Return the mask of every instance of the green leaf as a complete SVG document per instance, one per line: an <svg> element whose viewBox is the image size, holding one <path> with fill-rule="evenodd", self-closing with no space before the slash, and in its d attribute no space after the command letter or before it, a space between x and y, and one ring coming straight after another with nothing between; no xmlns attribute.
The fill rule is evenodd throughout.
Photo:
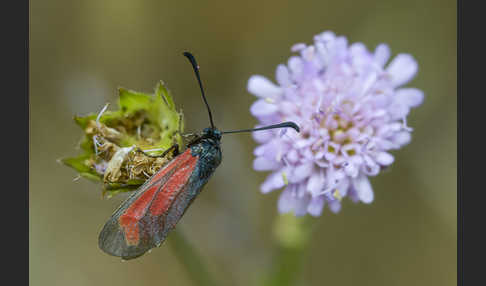
<svg viewBox="0 0 486 286"><path fill-rule="evenodd" d="M83 129L85 129L91 120L96 121L98 114L91 113L85 116L74 116L74 121ZM101 117L100 118L100 123L107 124L105 123L111 122L115 120L121 116L121 112L119 111L105 111Z"/></svg>
<svg viewBox="0 0 486 286"><path fill-rule="evenodd" d="M90 114L83 117L81 116L74 116L74 121L84 130L87 126L89 121L91 120L95 120L96 118L96 114Z"/></svg>
<svg viewBox="0 0 486 286"><path fill-rule="evenodd" d="M163 81L160 81L157 85L155 91L156 96L162 97L169 109L175 111L175 105L173 100L168 89L166 87Z"/></svg>
<svg viewBox="0 0 486 286"><path fill-rule="evenodd" d="M118 89L119 93L119 105L122 113L126 114L130 114L135 112L139 110L146 110L150 109L151 105L152 97L149 95L143 93L130 90L121 87Z"/></svg>
<svg viewBox="0 0 486 286"><path fill-rule="evenodd" d="M98 174L89 172L80 172L80 176L81 176L90 180L97 182L101 182L102 180L102 179Z"/></svg>
<svg viewBox="0 0 486 286"><path fill-rule="evenodd" d="M60 160L62 163L74 169L82 176L91 180L100 182L101 180L102 182L102 176L97 173L91 167L86 164L86 161L90 159L90 155L86 154L84 154L77 157L68 158L64 158Z"/></svg>

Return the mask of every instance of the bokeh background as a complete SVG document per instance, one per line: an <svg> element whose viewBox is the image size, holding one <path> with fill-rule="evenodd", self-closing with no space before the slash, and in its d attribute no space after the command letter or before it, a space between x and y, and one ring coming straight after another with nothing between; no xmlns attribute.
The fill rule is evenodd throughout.
<svg viewBox="0 0 486 286"><path fill-rule="evenodd" d="M326 209L321 217L315 220L315 230L305 258L298 285L456 285L456 27L456 0L287 1L280 0L212 1L168 1L88 0L82 1L32 0L30 10L30 225L30 285L192 285L182 265L166 245L139 259L123 263L97 249L97 238L101 227L124 197L101 200L101 187L84 179L74 182L75 171L56 163L57 158L78 154L75 148L82 131L72 122L72 116L100 110L106 102L116 103L116 87L121 86L135 90L151 92L158 80L165 80L186 118L186 131L198 131L208 125L207 116L191 68L181 52L191 50L197 57L217 126L224 129L249 127L257 123L248 110L255 98L246 91L247 79L253 74L262 74L273 79L276 66L289 58L291 45L298 42L312 43L312 36L327 29L348 37L349 42L364 42L370 50L383 41L389 44L393 54L410 53L418 60L420 71L409 85L425 90L425 104L411 112L408 124L414 128L412 143L395 153L396 160L391 169L372 179L376 199L370 206L345 201L342 211L336 215ZM278 191L265 196L259 193L259 186L266 174L252 171L253 150L256 145L248 133L223 138L224 160L208 185L178 225L207 263L210 271L225 285L253 285L271 264L274 253L272 225L277 217L276 203Z"/></svg>

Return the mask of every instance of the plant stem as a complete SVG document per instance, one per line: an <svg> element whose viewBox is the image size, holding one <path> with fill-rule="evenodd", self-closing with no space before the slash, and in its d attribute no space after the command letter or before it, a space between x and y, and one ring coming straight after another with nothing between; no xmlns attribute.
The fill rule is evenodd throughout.
<svg viewBox="0 0 486 286"><path fill-rule="evenodd" d="M197 252L186 239L180 230L173 230L169 236L168 241L170 245L172 251L178 259L184 266L191 280L193 281L194 285L209 286L216 286L218 285L212 277L208 271L205 264L200 256Z"/></svg>
<svg viewBox="0 0 486 286"><path fill-rule="evenodd" d="M274 258L274 263L269 273L266 273L261 285L266 286L287 286L294 285L298 280L302 266L307 247L309 243L312 229L312 221L307 218L297 218L292 215L280 215L276 220L274 227L274 235L276 247L276 254Z"/></svg>

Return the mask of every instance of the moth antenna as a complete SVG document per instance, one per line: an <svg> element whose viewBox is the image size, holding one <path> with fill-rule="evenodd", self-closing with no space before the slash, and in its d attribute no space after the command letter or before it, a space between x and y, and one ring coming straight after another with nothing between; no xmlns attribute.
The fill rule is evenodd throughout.
<svg viewBox="0 0 486 286"><path fill-rule="evenodd" d="M298 132L300 132L300 129L298 125L293 122L288 121L290 122L285 122L273 125L271 125L263 127L251 129L235 130L231 131L227 131L221 132L222 134L237 133L246 132L250 132L264 130L280 128L285 128L289 127L292 128Z"/></svg>
<svg viewBox="0 0 486 286"><path fill-rule="evenodd" d="M200 78L199 71L199 66L196 61L196 60L193 55L189 52L184 52L183 55L188 58L192 66L199 84L202 96L208 111L211 127L212 129L216 129L215 128L213 121L212 114L204 92L203 86Z"/></svg>

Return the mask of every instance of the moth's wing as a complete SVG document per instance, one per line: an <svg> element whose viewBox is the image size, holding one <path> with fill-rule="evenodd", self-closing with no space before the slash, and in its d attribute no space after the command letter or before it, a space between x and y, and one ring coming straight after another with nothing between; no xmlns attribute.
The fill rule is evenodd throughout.
<svg viewBox="0 0 486 286"><path fill-rule="evenodd" d="M171 209L180 209L181 200L188 195L183 193L187 190L189 181L197 164L198 157L191 154L191 150L187 149L184 153L178 156L153 176L132 195L123 202L104 226L99 236L99 247L108 254L128 259L139 257L152 248L160 245L183 213L179 216L174 224L175 212ZM193 197L188 198L191 202Z"/></svg>

